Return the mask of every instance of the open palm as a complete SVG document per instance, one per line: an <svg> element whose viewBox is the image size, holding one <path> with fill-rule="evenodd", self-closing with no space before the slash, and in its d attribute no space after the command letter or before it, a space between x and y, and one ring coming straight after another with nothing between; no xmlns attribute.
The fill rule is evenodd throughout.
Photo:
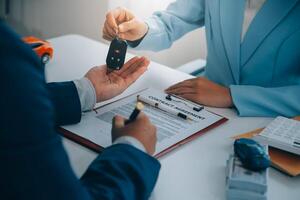
<svg viewBox="0 0 300 200"><path fill-rule="evenodd" d="M149 64L149 60L144 57L138 58L140 57L135 57L131 59L126 63L125 63L121 70L108 73L106 65L95 67L89 70L85 76L91 81L95 89L97 98L97 102L104 101L114 97L120 94L139 78L142 74L146 71Z"/></svg>

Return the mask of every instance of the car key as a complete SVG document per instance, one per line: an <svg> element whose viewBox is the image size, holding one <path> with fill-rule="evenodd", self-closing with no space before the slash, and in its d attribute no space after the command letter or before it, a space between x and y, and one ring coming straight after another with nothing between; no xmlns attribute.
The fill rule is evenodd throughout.
<svg viewBox="0 0 300 200"><path fill-rule="evenodd" d="M111 43L109 49L108 54L106 59L106 63L109 70L120 70L124 64L126 55L127 47L127 42L124 40L118 38L114 38Z"/></svg>

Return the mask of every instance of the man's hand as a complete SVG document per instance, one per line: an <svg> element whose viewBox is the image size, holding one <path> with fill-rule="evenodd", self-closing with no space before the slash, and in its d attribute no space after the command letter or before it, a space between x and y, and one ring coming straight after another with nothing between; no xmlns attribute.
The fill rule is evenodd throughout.
<svg viewBox="0 0 300 200"><path fill-rule="evenodd" d="M103 29L103 38L110 41L117 36L122 39L124 40L133 41L140 39L147 33L148 29L148 25L144 22L136 18L131 12L124 8L118 8L108 12L106 16L106 20Z"/></svg>
<svg viewBox="0 0 300 200"><path fill-rule="evenodd" d="M146 115L142 113L140 113L136 120L127 125L125 125L125 119L119 116L115 116L114 120L113 118L112 139L113 141L122 136L130 136L135 138L141 142L144 146L149 155L153 155L155 151L156 141L157 140L156 135L156 128L150 121Z"/></svg>
<svg viewBox="0 0 300 200"><path fill-rule="evenodd" d="M217 84L205 78L201 77L197 78L196 78L184 81L176 84L168 88L166 91L168 94L172 94L180 96L184 98L195 102L201 104L214 107L229 107L233 106L232 98L230 93L230 89Z"/></svg>
<svg viewBox="0 0 300 200"><path fill-rule="evenodd" d="M131 59L126 63L125 63L121 70L112 72L107 74L107 68L105 65L93 68L89 70L85 76L90 80L94 87L96 92L97 102L104 101L112 98L122 93L126 89L134 82L146 71L149 64L149 60L144 57L139 58L135 57Z"/></svg>

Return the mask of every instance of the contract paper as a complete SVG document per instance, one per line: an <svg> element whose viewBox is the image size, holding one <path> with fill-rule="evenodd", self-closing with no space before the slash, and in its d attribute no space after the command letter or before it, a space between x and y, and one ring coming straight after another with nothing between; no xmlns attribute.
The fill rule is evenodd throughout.
<svg viewBox="0 0 300 200"><path fill-rule="evenodd" d="M178 99L171 101L166 99L166 94L161 91L149 88L139 93L110 104L98 109L98 110L83 114L81 122L75 125L65 126L63 128L71 132L89 140L105 148L112 144L111 138L112 120L116 114L128 119L134 109L137 102L137 96L140 95L144 97L152 99L158 102L175 108L187 115L188 115L189 119L183 119L177 116L146 104L143 112L149 117L151 122L157 127L157 142L155 155L156 155L189 137L213 124L214 124L223 119L223 117L210 112L204 109L198 112L193 109L193 104L182 99Z"/></svg>

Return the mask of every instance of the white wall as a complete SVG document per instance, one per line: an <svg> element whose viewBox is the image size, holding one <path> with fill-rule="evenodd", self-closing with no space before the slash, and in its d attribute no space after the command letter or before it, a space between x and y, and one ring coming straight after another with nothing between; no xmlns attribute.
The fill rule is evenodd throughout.
<svg viewBox="0 0 300 200"><path fill-rule="evenodd" d="M9 20L18 31L25 35L32 34L45 38L54 37L70 33L78 33L90 37L99 39L101 27L103 23L104 18L107 7L107 1L99 0L90 0L86 1L84 0L11 0L11 13L9 17Z"/></svg>
<svg viewBox="0 0 300 200"><path fill-rule="evenodd" d="M0 18L3 18L5 14L5 0L0 0Z"/></svg>
<svg viewBox="0 0 300 200"><path fill-rule="evenodd" d="M11 12L8 18L8 22L22 35L34 35L43 38L49 38L72 33L79 34L104 42L101 36L101 28L105 18L105 14L109 8L108 0L11 0ZM171 67L177 67L185 63L200 57L205 59L206 53L205 38L203 30L197 30L189 34L173 44L172 48L158 53L148 52L134 52L141 55L148 55L153 60Z"/></svg>

